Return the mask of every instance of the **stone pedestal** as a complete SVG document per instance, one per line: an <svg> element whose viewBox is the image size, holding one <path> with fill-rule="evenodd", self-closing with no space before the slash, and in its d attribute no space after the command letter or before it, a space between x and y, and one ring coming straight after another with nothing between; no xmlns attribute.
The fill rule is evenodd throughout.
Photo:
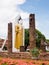
<svg viewBox="0 0 49 65"><path fill-rule="evenodd" d="M25 47L24 46L20 46L20 52L25 52Z"/></svg>
<svg viewBox="0 0 49 65"><path fill-rule="evenodd" d="M8 23L8 53L11 53L12 51L12 23Z"/></svg>
<svg viewBox="0 0 49 65"><path fill-rule="evenodd" d="M30 14L29 19L29 44L30 44L29 48L32 49L36 47L36 38L35 25L35 14Z"/></svg>

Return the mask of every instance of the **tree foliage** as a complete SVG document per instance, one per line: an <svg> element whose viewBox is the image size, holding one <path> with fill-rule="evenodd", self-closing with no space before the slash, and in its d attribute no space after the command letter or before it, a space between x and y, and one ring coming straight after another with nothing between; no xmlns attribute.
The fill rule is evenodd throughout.
<svg viewBox="0 0 49 65"><path fill-rule="evenodd" d="M46 39L44 35L38 30L36 28L36 45L39 49L40 47L40 43L42 38L45 42Z"/></svg>
<svg viewBox="0 0 49 65"><path fill-rule="evenodd" d="M25 50L29 44L29 29L25 29Z"/></svg>
<svg viewBox="0 0 49 65"><path fill-rule="evenodd" d="M49 39L46 39L46 41L49 45Z"/></svg>
<svg viewBox="0 0 49 65"><path fill-rule="evenodd" d="M42 39L46 40L45 36L38 30L36 28L36 45L39 49L40 47L40 43L41 39ZM29 29L25 29L25 47L26 49L29 44Z"/></svg>

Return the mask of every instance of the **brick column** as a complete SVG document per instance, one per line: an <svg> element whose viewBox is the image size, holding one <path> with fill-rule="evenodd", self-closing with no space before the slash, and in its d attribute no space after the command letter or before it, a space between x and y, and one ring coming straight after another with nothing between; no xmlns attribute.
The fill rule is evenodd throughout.
<svg viewBox="0 0 49 65"><path fill-rule="evenodd" d="M29 19L29 41L30 47L29 45L30 49L32 49L36 47L36 38L35 25L35 14L30 14Z"/></svg>
<svg viewBox="0 0 49 65"><path fill-rule="evenodd" d="M8 53L11 53L12 51L12 23L8 23Z"/></svg>

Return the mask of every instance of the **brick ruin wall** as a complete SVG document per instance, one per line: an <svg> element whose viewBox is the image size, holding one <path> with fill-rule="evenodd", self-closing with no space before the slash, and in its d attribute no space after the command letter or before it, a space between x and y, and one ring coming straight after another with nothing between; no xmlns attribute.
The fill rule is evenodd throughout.
<svg viewBox="0 0 49 65"><path fill-rule="evenodd" d="M30 14L29 19L29 39L30 49L32 49L36 47L36 38L35 25L35 14Z"/></svg>
<svg viewBox="0 0 49 65"><path fill-rule="evenodd" d="M21 59L31 59L32 56L31 55L29 52L22 52L12 53L4 52L0 52L0 56L6 58L10 58Z"/></svg>
<svg viewBox="0 0 49 65"><path fill-rule="evenodd" d="M16 52L18 53L13 53L12 50L12 23L9 23L8 26L8 46L7 46L8 48L8 52L0 52L0 56L3 57L7 57L8 59L8 57L12 58L16 58L17 60L17 58L21 59L22 58L27 59L31 59L32 57L32 55L28 52L18 52L20 53ZM30 34L29 41L30 45L29 48L31 49L35 47L36 47L35 32L35 15L34 14L30 14L29 19L29 23L30 27L29 30L29 36ZM37 59L47 60L49 60L49 54L49 53L45 53L47 54L43 54L39 55L39 58ZM47 59L47 58L48 58L48 59Z"/></svg>
<svg viewBox="0 0 49 65"><path fill-rule="evenodd" d="M21 52L17 53L19 52L15 53L11 53L5 52L0 52L0 57L6 58L10 58L19 59L32 59L32 56L29 52ZM33 59L34 60L38 59L39 60L48 60L49 62L49 53L41 53L38 58Z"/></svg>
<svg viewBox="0 0 49 65"><path fill-rule="evenodd" d="M9 53L13 52L12 51L12 23L8 23L8 48L7 48Z"/></svg>

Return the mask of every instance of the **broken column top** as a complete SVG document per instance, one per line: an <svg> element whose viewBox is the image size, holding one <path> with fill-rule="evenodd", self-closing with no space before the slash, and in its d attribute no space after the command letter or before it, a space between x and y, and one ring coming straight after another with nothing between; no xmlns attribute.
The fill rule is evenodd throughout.
<svg viewBox="0 0 49 65"><path fill-rule="evenodd" d="M30 16L34 16L36 14L30 14Z"/></svg>
<svg viewBox="0 0 49 65"><path fill-rule="evenodd" d="M29 19L30 17L30 20L35 18L35 14L30 14Z"/></svg>

